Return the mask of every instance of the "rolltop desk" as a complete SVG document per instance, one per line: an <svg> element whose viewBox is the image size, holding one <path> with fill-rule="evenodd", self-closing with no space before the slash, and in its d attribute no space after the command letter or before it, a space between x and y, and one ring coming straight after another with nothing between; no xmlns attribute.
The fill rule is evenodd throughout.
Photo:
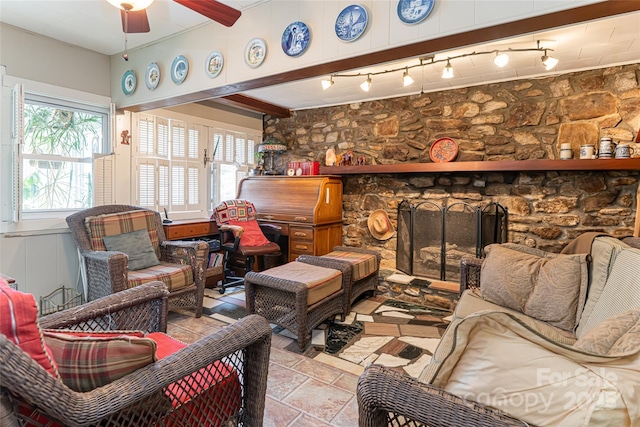
<svg viewBox="0 0 640 427"><path fill-rule="evenodd" d="M257 176L245 178L239 182L237 198L251 201L255 205L259 222L271 224L281 227L281 237L280 245L289 262L301 255L323 255L331 251L334 246L342 245L342 197L343 191L342 178L337 176L314 175L293 177L285 176Z"/></svg>

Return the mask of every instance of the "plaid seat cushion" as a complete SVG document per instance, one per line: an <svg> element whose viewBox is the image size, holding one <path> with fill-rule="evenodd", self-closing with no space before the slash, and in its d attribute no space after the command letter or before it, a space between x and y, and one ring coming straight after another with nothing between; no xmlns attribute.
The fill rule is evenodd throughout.
<svg viewBox="0 0 640 427"><path fill-rule="evenodd" d="M168 288L170 292L181 289L194 283L193 271L190 265L171 264L163 261L158 265L139 270L128 272L128 287L132 288L148 282L158 280L163 282Z"/></svg>
<svg viewBox="0 0 640 427"><path fill-rule="evenodd" d="M83 333L77 334L70 331L61 331L45 330L43 334L57 364L61 379L70 388L79 392L86 392L110 383L156 361L156 343L151 339L139 337L134 334L119 334Z"/></svg>
<svg viewBox="0 0 640 427"><path fill-rule="evenodd" d="M242 389L238 373L231 364L217 361L182 379L171 384L165 389L165 394L171 399L174 410L164 421L163 425L171 426L186 425L198 425L217 426L237 425L239 413L242 403ZM187 345L161 332L156 332L145 335L157 342L157 353L158 360L164 358L187 346Z"/></svg>
<svg viewBox="0 0 640 427"><path fill-rule="evenodd" d="M322 255L322 257L345 261L350 263L352 267L352 281L357 281L377 272L378 268L376 255L371 254L343 251L333 251L325 255Z"/></svg>
<svg viewBox="0 0 640 427"><path fill-rule="evenodd" d="M85 217L85 224L93 250L100 251L107 251L102 237L113 236L140 230L146 229L157 257L160 258L160 254L158 232L156 224L155 212L144 210L136 210L132 211Z"/></svg>
<svg viewBox="0 0 640 427"><path fill-rule="evenodd" d="M290 262L290 263L272 268L256 274L253 278L253 282L260 283L260 276L267 276L297 282L306 285L309 289L307 299L307 305L310 306L339 291L342 287L342 273L338 270L313 265L300 262Z"/></svg>

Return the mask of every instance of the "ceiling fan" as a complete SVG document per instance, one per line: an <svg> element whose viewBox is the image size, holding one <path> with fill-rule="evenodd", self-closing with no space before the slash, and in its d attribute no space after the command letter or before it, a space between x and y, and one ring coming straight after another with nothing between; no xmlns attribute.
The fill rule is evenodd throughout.
<svg viewBox="0 0 640 427"><path fill-rule="evenodd" d="M154 0L106 0L111 4L121 9L121 15L123 30L126 33L144 33L150 31L149 22L147 16L146 9ZM224 4L216 0L172 0L196 12L225 26L230 27L234 24L241 15L240 11Z"/></svg>

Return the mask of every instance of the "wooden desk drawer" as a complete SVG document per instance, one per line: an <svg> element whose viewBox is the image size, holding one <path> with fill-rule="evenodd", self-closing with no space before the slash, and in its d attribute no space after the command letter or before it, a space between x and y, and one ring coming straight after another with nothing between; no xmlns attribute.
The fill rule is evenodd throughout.
<svg viewBox="0 0 640 427"><path fill-rule="evenodd" d="M290 226L289 234L289 238L292 242L303 241L307 242L312 241L314 237L313 228L304 228L300 227Z"/></svg>
<svg viewBox="0 0 640 427"><path fill-rule="evenodd" d="M189 224L173 225L169 227L165 227L165 231L168 239L172 240L177 239L188 238L193 237L197 237L209 235L214 233L213 228L210 223L206 222L204 223L197 223Z"/></svg>

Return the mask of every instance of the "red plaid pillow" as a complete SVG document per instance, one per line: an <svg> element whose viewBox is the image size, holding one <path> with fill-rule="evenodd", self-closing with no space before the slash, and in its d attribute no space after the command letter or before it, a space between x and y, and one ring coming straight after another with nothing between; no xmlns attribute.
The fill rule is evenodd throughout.
<svg viewBox="0 0 640 427"><path fill-rule="evenodd" d="M110 383L156 361L156 344L152 339L140 337L141 333L126 334L122 332L94 333L76 333L72 331L44 330L44 336L45 340L50 349L57 364L61 379L71 389L81 392L86 392Z"/></svg>
<svg viewBox="0 0 640 427"><path fill-rule="evenodd" d="M38 308L33 295L14 290L0 277L0 332L24 351L54 377L59 378L55 362L51 352L43 340L37 321Z"/></svg>

